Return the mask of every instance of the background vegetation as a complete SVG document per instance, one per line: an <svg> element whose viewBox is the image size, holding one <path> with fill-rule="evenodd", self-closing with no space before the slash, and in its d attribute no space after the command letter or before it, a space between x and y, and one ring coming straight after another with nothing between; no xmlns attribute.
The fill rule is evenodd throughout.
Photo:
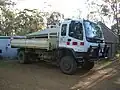
<svg viewBox="0 0 120 90"><path fill-rule="evenodd" d="M33 32L37 31L46 27L51 24L53 25L57 23L62 19L64 19L64 15L59 12L54 11L54 12L51 13L47 12L42 12L39 10L35 9L31 10L27 9L21 10L15 10L11 8L15 5L15 3L9 0L0 0L0 35L24 35ZM111 21L115 21L114 25L113 25L111 30L116 34L118 35L120 31L120 19L119 15L120 11L120 0L101 0L106 3L105 4L101 4L96 1L98 0L87 0L86 4L87 4L89 11L87 17L87 19L94 20L92 21L96 21L98 20L96 16L99 16L101 22L105 23L104 17L108 17L110 20ZM92 8L95 8L95 10L92 10ZM91 7L91 11L90 9Z"/></svg>

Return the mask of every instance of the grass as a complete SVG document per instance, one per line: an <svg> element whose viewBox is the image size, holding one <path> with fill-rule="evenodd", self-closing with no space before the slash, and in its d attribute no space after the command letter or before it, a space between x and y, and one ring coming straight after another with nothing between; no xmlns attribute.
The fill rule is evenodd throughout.
<svg viewBox="0 0 120 90"><path fill-rule="evenodd" d="M108 59L106 60L102 60L96 64L96 68L99 69L107 68L108 67L113 63L116 61L118 61L118 59L112 60Z"/></svg>
<svg viewBox="0 0 120 90"><path fill-rule="evenodd" d="M101 60L100 63L100 65L108 65L113 61L109 60Z"/></svg>

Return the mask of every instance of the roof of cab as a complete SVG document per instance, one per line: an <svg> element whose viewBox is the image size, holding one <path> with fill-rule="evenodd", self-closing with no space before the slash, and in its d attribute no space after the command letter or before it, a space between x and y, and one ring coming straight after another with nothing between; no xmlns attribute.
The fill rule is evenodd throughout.
<svg viewBox="0 0 120 90"><path fill-rule="evenodd" d="M74 21L78 21L82 22L84 20L82 19L73 19L67 18L69 19L65 19L62 21L60 22L69 22Z"/></svg>

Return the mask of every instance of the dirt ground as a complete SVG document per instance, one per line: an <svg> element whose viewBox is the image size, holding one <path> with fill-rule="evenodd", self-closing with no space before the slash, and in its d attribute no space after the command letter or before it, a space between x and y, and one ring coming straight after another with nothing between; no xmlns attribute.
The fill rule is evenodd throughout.
<svg viewBox="0 0 120 90"><path fill-rule="evenodd" d="M66 75L60 72L59 68L58 68L50 64L45 63L45 62L29 64L20 64L16 61L0 61L0 90L82 90L80 88L82 84L87 82L87 80L86 78L90 77L88 76L96 77L93 75L97 75L95 73L99 71L96 68L91 70L92 71L84 71L80 69L78 69L77 73L74 75ZM98 90L94 88L93 88L93 90ZM96 76L99 76L99 73L97 73L98 75ZM90 79L93 80L94 80L94 78ZM90 90L92 90L91 88ZM103 75L103 72L102 73Z"/></svg>

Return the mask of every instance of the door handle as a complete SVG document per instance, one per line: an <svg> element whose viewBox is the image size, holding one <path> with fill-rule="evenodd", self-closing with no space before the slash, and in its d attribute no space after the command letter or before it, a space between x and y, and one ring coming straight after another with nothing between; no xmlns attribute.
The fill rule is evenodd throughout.
<svg viewBox="0 0 120 90"><path fill-rule="evenodd" d="M71 39L68 39L68 41L71 41Z"/></svg>

